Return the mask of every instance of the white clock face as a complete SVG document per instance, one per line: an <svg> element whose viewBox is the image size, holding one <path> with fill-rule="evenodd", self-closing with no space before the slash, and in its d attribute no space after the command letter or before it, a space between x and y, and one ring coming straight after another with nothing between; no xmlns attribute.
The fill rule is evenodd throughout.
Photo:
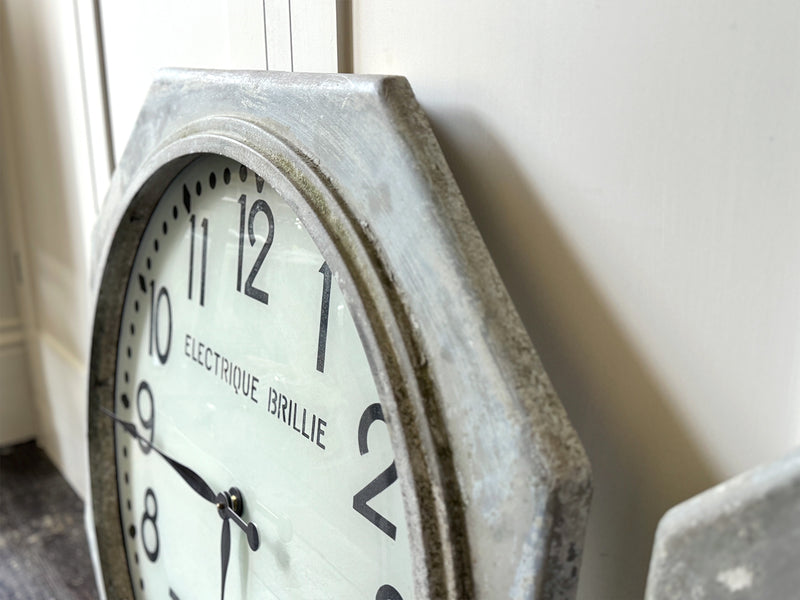
<svg viewBox="0 0 800 600"><path fill-rule="evenodd" d="M224 598L325 598L412 599L413 578L407 528L392 448L370 367L353 320L331 269L293 210L264 180L232 160L209 155L198 158L182 171L163 194L145 230L129 277L122 315L116 369L115 414L133 425L155 448L197 473L216 493L238 488L244 501L243 521L256 526L260 544L252 551L244 531L234 524L230 529L231 548ZM136 598L220 599L222 566L221 535L223 521L214 505L203 499L162 456L117 425L115 449L121 521L133 590Z"/></svg>

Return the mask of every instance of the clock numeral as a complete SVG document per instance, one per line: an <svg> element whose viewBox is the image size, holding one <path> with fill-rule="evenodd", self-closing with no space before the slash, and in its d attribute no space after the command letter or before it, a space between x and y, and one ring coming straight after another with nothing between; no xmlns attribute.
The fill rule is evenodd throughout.
<svg viewBox="0 0 800 600"><path fill-rule="evenodd" d="M268 204L262 199L258 199L252 205L247 218L249 246L255 245L256 239L254 231L254 222L258 213L264 213L267 219L268 233L264 243L253 265L245 282L244 294L267 305L269 297L267 292L256 287L253 283L273 242L275 228L273 214ZM238 257L237 284L236 290L242 292L241 286L244 248L246 206L247 202L246 194L242 194L239 200L240 208L239 250Z"/></svg>
<svg viewBox="0 0 800 600"><path fill-rule="evenodd" d="M199 302L201 306L204 306L206 275L207 251L208 229L208 218L203 218L201 225L203 232L201 262L200 285L200 295ZM196 217L193 213L190 217L191 226L190 245L189 270L188 300L192 300L193 282L194 260L195 231L196 225Z"/></svg>
<svg viewBox="0 0 800 600"><path fill-rule="evenodd" d="M385 584L378 589L376 593L375 600L403 600L401 595L396 588L390 585Z"/></svg>
<svg viewBox="0 0 800 600"><path fill-rule="evenodd" d="M396 539L396 527L392 522L369 506L367 502L389 487L398 477L394 460L391 465L353 496L353 508L384 533L392 539ZM377 402L366 408L361 417L358 432L359 451L362 456L369 452L367 440L369 428L376 420L385 421L381 405Z"/></svg>
<svg viewBox="0 0 800 600"><path fill-rule="evenodd" d="M152 357L154 347L159 360L161 364L165 364L168 358L171 345L172 331L172 317L171 304L168 292L166 288L162 286L156 295L155 288L155 283L151 279L150 286L150 305L151 313L149 337L149 353ZM160 320L162 301L166 301L167 318L166 327L166 348L162 351L161 342L161 333Z"/></svg>
<svg viewBox="0 0 800 600"><path fill-rule="evenodd" d="M317 364L316 368L320 372L324 372L326 350L327 332L329 316L331 286L332 278L332 273L326 261L322 265L318 271L323 275L323 285L320 316L319 334L318 339Z"/></svg>
<svg viewBox="0 0 800 600"><path fill-rule="evenodd" d="M157 560L159 552L159 536L156 522L158 511L156 497L152 488L148 487L145 493L145 511L142 517L140 526L142 545L145 553L150 561L154 562ZM153 533L153 538L148 544L148 535L145 526L147 523L151 524ZM154 548L150 548L154 543Z"/></svg>
<svg viewBox="0 0 800 600"><path fill-rule="evenodd" d="M151 387L147 381L141 381L137 389L136 404L138 416L144 430L150 434L142 434L152 444L154 437L154 429L155 413L154 398ZM152 447L141 440L137 440L144 453L149 453ZM142 401L143 395L146 395L146 409L143 410L143 406Z"/></svg>

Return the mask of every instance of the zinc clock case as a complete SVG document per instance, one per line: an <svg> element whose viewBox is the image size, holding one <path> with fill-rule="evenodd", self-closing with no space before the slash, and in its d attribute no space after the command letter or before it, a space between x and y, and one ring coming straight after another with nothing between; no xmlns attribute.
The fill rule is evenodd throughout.
<svg viewBox="0 0 800 600"><path fill-rule="evenodd" d="M370 598L572 598L575 594L591 485L588 462L471 219L423 113L405 79L392 77L166 70L154 82L113 179L93 239L95 314L90 370L88 415L92 496L87 521L99 587L106 598Z"/></svg>

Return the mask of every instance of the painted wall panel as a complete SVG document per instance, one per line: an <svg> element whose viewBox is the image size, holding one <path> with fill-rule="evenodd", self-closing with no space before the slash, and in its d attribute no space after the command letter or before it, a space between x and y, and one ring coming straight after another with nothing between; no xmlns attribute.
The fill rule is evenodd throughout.
<svg viewBox="0 0 800 600"><path fill-rule="evenodd" d="M300 72L337 72L338 66L336 15L336 2L331 1L323 2L316 0L291 0L291 18L293 70Z"/></svg>
<svg viewBox="0 0 800 600"><path fill-rule="evenodd" d="M10 129L11 119L9 108L9 86L4 57L7 53L4 42L7 18L0 5L0 446L10 445L34 438L38 430L34 406L35 401L30 388L28 353L23 316L30 303L22 302L16 296L23 290L22 281L24 256L21 252L20 222L16 201L10 201L17 196L15 170L11 158L14 153Z"/></svg>
<svg viewBox="0 0 800 600"><path fill-rule="evenodd" d="M714 2L702 4L645 4L624 0L568 3L463 1L386 3L353 1L353 48L355 71L406 74L430 117L464 195L593 462L596 488L579 597L616 600L642 597L654 526L667 507L726 477L785 452L798 441L798 344L800 340L800 250L797 164L800 157L800 42L796 34L800 11L795 3Z"/></svg>
<svg viewBox="0 0 800 600"><path fill-rule="evenodd" d="M0 447L33 439L37 432L36 414L30 384L24 325L20 313L16 296L17 284L12 250L9 241L10 235L9 222L6 216L7 186L4 181L0 185ZM5 147L4 128L0 126L0 166L5 164ZM0 167L0 179L8 171Z"/></svg>
<svg viewBox="0 0 800 600"><path fill-rule="evenodd" d="M265 32L265 41L267 48L267 68L271 70L286 71L293 71L291 12L290 0L264 0Z"/></svg>
<svg viewBox="0 0 800 600"><path fill-rule="evenodd" d="M86 404L86 386L87 376L85 363L76 362L76 357L63 347L58 339L45 332L40 334L35 347L39 353L38 362L41 366L41 385L48 400L45 410L40 411L39 421L40 439L46 441L48 454L70 485L84 497L88 498L89 491Z"/></svg>
<svg viewBox="0 0 800 600"><path fill-rule="evenodd" d="M34 439L38 429L36 417L32 400L28 376L28 362L23 339L20 334L16 343L4 336L0 325L0 447Z"/></svg>
<svg viewBox="0 0 800 600"><path fill-rule="evenodd" d="M264 6L261 0L240 0L233 2L218 0L179 1L147 0L128 2L101 0L100 6L114 154L117 162L122 153L156 70L163 67L180 67L240 69L266 69Z"/></svg>
<svg viewBox="0 0 800 600"><path fill-rule="evenodd" d="M89 346L90 301L88 287L88 236L96 213L86 120L84 88L75 6L71 2L15 1L0 3L2 29L1 34L3 69L3 116L6 148L3 163L9 238L19 259L22 328L28 348L31 392L39 418L56 426L39 428L38 441L80 495L85 494L85 437L82 429L73 427L70 419L50 418L66 412L75 420L85 419L86 362ZM59 348L67 366L48 384L42 357L46 354L43 340L52 340Z"/></svg>
<svg viewBox="0 0 800 600"><path fill-rule="evenodd" d="M7 221L3 216L2 205L0 205L0 218L2 218L2 229L0 229L0 324L9 321L16 321L19 317L19 313L15 294L14 277L12 267L13 259L10 247L7 241L9 235L4 231L7 226Z"/></svg>
<svg viewBox="0 0 800 600"><path fill-rule="evenodd" d="M114 158L112 152L107 113L105 69L103 49L101 45L102 36L99 30L99 6L96 0L73 0L75 12L84 95L84 111L86 116L87 142L89 153L89 165L92 177L94 202L94 210L96 214L105 195L113 168Z"/></svg>

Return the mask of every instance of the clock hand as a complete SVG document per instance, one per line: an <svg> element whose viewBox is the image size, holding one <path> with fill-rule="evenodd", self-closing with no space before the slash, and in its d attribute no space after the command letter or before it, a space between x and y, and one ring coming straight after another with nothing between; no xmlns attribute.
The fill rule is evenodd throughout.
<svg viewBox="0 0 800 600"><path fill-rule="evenodd" d="M222 516L223 520L221 536L221 600L224 600L226 577L230 554L231 541L230 532L230 522L228 516Z"/></svg>
<svg viewBox="0 0 800 600"><path fill-rule="evenodd" d="M246 534L249 546L254 552L260 546L258 531L256 525L251 522L247 523L240 516L243 506L242 493L236 488L231 488L232 494L224 493L216 494L213 490L198 474L188 467L171 458L138 433L135 425L122 419L112 412L100 406L101 411L121 425L130 435L146 444L168 462L189 485L203 498L216 505L218 512L223 520L232 519Z"/></svg>
<svg viewBox="0 0 800 600"><path fill-rule="evenodd" d="M223 521L221 536L221 600L224 600L226 576L229 562L231 541L230 534L230 521L233 520L247 535L248 542L253 552L259 548L259 539L256 526L251 522L246 524L240 515L243 511L243 499L240 491L236 488L231 488L229 492L222 492L217 495L217 506L218 512Z"/></svg>
<svg viewBox="0 0 800 600"><path fill-rule="evenodd" d="M148 446L168 462L173 468L189 485L193 490L206 500L217 505L217 495L212 489L198 474L188 467L171 458L152 444L151 442L139 434L134 424L122 419L112 412L100 406L100 410L117 422L132 436Z"/></svg>

